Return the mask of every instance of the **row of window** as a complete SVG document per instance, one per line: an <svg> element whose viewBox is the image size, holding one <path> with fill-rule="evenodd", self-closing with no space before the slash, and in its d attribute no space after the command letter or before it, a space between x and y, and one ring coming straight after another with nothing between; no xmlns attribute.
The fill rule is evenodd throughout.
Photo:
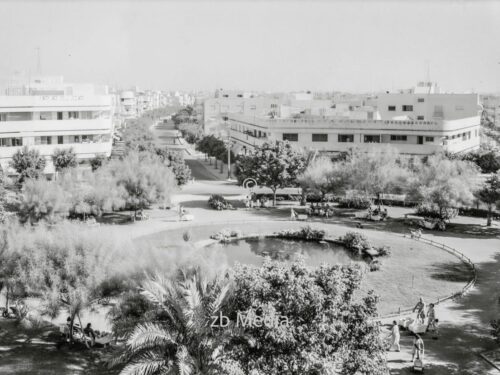
<svg viewBox="0 0 500 375"><path fill-rule="evenodd" d="M110 111L69 111L67 112L16 112L0 113L0 121L21 121L44 120L56 120L79 119L96 119L103 118L107 119L110 118Z"/></svg>
<svg viewBox="0 0 500 375"><path fill-rule="evenodd" d="M99 134L97 135L82 135L60 136L45 136L35 137L35 145L67 144L82 143L99 143L108 142L111 140L110 135L102 134L104 135ZM23 146L23 138L19 137L13 137L11 138L0 138L0 147L14 147Z"/></svg>
<svg viewBox="0 0 500 375"><path fill-rule="evenodd" d="M0 147L14 147L21 146L23 145L22 138L16 137L18 138L0 138Z"/></svg>
<svg viewBox="0 0 500 375"><path fill-rule="evenodd" d="M86 143L95 143L110 142L110 135L102 134L96 135L86 135L54 136L45 136L35 137L35 145L40 145L63 144Z"/></svg>
<svg viewBox="0 0 500 375"><path fill-rule="evenodd" d="M337 141L341 143L354 143L354 134L337 134ZM380 143L381 139L380 135L364 135L364 143ZM298 142L298 133L283 133L282 137L283 141ZM312 134L312 142L328 142L328 134ZM396 141L407 142L407 135L390 135L390 141ZM434 137L425 136L425 142L434 142ZM421 142L420 137L423 141L423 137L419 136L419 143Z"/></svg>
<svg viewBox="0 0 500 375"><path fill-rule="evenodd" d="M413 105L402 105L402 111L407 112L412 112L413 110ZM388 111L396 111L396 107L395 105L392 105L388 106Z"/></svg>

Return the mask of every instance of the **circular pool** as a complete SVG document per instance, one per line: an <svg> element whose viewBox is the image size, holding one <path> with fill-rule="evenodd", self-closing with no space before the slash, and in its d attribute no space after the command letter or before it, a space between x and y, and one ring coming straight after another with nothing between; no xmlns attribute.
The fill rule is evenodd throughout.
<svg viewBox="0 0 500 375"><path fill-rule="evenodd" d="M253 238L236 240L225 243L218 243L211 245L206 248L210 252L215 251L219 253L221 257L224 257L229 265L233 265L238 262L244 264L257 265L261 265L266 257L276 260L291 262L295 260L300 256L304 257L306 264L313 266L318 266L324 263L331 264L340 264L365 263L361 258L350 254L343 246L331 242L321 241L308 241L293 239L287 239L272 237L265 237L261 238Z"/></svg>

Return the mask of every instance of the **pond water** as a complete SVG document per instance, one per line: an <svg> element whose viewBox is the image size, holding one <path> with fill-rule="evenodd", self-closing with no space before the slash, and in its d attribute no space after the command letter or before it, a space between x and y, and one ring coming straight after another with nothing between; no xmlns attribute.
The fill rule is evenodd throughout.
<svg viewBox="0 0 500 375"><path fill-rule="evenodd" d="M270 238L250 239L232 241L228 243L220 243L207 247L207 251L218 251L222 252L228 264L233 265L237 262L244 264L254 265L258 266L262 264L266 255L274 260L279 260L289 262L296 260L300 254L305 258L306 265L314 266L318 266L324 263L331 264L341 264L362 263L363 260L348 253L344 247L335 243L284 239L269 237Z"/></svg>

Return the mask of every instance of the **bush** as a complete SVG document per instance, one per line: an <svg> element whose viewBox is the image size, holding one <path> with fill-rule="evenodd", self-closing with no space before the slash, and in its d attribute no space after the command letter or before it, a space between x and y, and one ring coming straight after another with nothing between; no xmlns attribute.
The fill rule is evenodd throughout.
<svg viewBox="0 0 500 375"><path fill-rule="evenodd" d="M234 230L224 229L210 236L210 238L219 241L224 242L228 242L232 240L237 238L242 237L242 232L238 230Z"/></svg>
<svg viewBox="0 0 500 375"><path fill-rule="evenodd" d="M390 247L386 245L382 245L384 246L377 247L376 250L377 251L379 256L386 256L390 255L391 251L390 252Z"/></svg>
<svg viewBox="0 0 500 375"><path fill-rule="evenodd" d="M364 235L358 232L347 232L344 237L340 238L346 248L352 252L358 255L362 255L364 250L370 249L371 247L370 243Z"/></svg>
<svg viewBox="0 0 500 375"><path fill-rule="evenodd" d="M471 207L460 207L458 213L459 211L459 215L472 217L487 218L488 216L488 210L484 209L480 209ZM495 220L500 220L500 214L495 212L492 212L492 218Z"/></svg>
<svg viewBox="0 0 500 375"><path fill-rule="evenodd" d="M218 210L233 209L233 207L223 196L216 194L212 195L211 195L208 201L208 205L212 208Z"/></svg>
<svg viewBox="0 0 500 375"><path fill-rule="evenodd" d="M325 235L325 230L320 230L314 229L309 226L305 226L299 230L284 230L276 233L278 238L287 238L307 240L314 241L320 241L324 239Z"/></svg>
<svg viewBox="0 0 500 375"><path fill-rule="evenodd" d="M369 197L360 195L356 195L352 196L344 197L340 199L338 204L339 208L345 208L362 209L366 209L370 207L372 203L372 201Z"/></svg>
<svg viewBox="0 0 500 375"><path fill-rule="evenodd" d="M459 211L455 208L443 208L443 217L441 217L439 208L435 206L430 204L422 203L417 206L416 210L416 214L423 217L436 219L449 220L457 216Z"/></svg>

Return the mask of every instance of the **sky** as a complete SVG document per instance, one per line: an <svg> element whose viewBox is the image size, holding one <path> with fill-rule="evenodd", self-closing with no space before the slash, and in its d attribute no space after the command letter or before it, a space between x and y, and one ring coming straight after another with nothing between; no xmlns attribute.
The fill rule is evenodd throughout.
<svg viewBox="0 0 500 375"><path fill-rule="evenodd" d="M136 86L146 89L181 90L213 90L217 88L266 91L293 91L297 90L365 92L408 88L429 77L447 91L500 92L500 1L424 1L420 0L364 1L288 1L282 0L266 1L214 0L150 1L87 0L83 1L10 1L0 0L0 51L0 80L5 81L17 72L32 75L38 72L37 47L39 51L42 75L63 75L67 81L106 84L122 88Z"/></svg>

